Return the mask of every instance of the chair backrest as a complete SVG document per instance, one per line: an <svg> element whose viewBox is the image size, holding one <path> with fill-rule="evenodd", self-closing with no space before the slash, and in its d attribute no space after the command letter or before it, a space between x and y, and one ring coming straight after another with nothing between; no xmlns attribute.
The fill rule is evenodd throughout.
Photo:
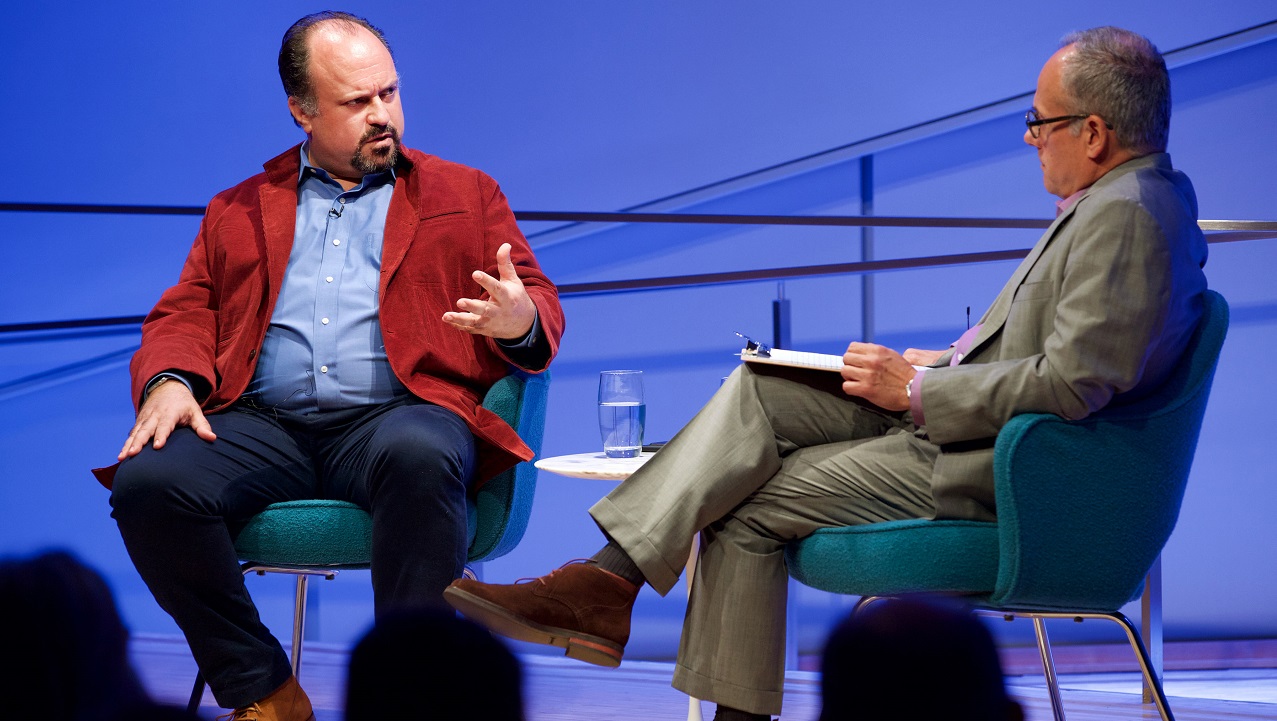
<svg viewBox="0 0 1277 721"><path fill-rule="evenodd" d="M1204 316L1175 371L1157 391L1131 404L1112 406L1079 421L1067 421L1050 414L1025 414L1013 418L997 436L994 465L1000 553L997 586L988 601L998 607L1114 611L1139 595L1143 579L1169 537L1177 519L1215 369L1228 324L1228 305L1218 293L1206 290Z"/></svg>
<svg viewBox="0 0 1277 721"><path fill-rule="evenodd" d="M468 553L469 561L490 560L504 555L515 547L526 530L532 507L537 475L533 462L520 463L489 480L468 503L469 525L473 533ZM525 443L539 456L541 448L550 375L548 371L537 375L514 371L490 387L482 405L495 413L516 430Z"/></svg>

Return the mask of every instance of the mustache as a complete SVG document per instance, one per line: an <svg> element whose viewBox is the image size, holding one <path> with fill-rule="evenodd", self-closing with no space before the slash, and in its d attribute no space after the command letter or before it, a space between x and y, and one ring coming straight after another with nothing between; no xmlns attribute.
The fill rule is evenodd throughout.
<svg viewBox="0 0 1277 721"><path fill-rule="evenodd" d="M360 145L368 142L377 137L388 133L395 145L399 144L400 138L398 130L391 124L380 126L371 126L363 135L360 140Z"/></svg>

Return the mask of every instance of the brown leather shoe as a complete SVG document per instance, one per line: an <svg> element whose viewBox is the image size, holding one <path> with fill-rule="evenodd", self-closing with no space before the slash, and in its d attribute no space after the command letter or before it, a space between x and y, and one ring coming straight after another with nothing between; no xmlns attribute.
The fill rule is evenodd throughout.
<svg viewBox="0 0 1277 721"><path fill-rule="evenodd" d="M237 709L230 713L216 717L219 721L225 719L229 721L316 721L310 700L300 686L295 677L291 677L284 684L262 700L247 707Z"/></svg>
<svg viewBox="0 0 1277 721"><path fill-rule="evenodd" d="M487 584L465 578L454 581L444 592L444 597L455 609L499 634L518 640L566 648L566 656L601 666L615 667L619 665L630 633L631 613L639 588L618 576L601 569L592 561L568 563L546 576L508 585Z"/></svg>

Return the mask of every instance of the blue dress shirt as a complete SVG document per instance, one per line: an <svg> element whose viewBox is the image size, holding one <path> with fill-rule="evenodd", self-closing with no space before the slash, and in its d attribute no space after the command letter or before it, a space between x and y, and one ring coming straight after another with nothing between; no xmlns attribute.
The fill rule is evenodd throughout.
<svg viewBox="0 0 1277 721"><path fill-rule="evenodd" d="M383 403L408 392L391 371L385 351L378 315L378 289L384 228L395 182L394 170L364 176L360 185L345 191L327 172L308 162L308 145L303 143L294 239L281 289L247 393L263 405L302 413L333 410Z"/></svg>
<svg viewBox="0 0 1277 721"><path fill-rule="evenodd" d="M261 405L303 413L344 409L387 402L409 392L392 372L385 351L378 314L378 300L383 232L395 182L394 170L366 175L358 186L346 191L325 171L308 162L308 141L300 149L301 163L294 239L280 292L260 353L254 375L245 394ZM538 317L534 316L532 328L522 338L496 341L516 358L532 358L544 352ZM161 377L175 378L193 390L192 381L179 372L170 371L159 374L148 383L142 402Z"/></svg>
<svg viewBox="0 0 1277 721"><path fill-rule="evenodd" d="M261 405L302 413L336 410L385 403L409 392L395 376L387 360L378 315L378 299L383 233L395 183L394 169L365 176L357 187L345 191L326 171L308 162L308 141L300 149L301 160L294 239L279 296L259 354L254 375L244 395ZM522 338L496 341L515 361L536 365L536 358L547 352L540 331L539 317L534 316L532 328ZM161 378L177 379L194 392L194 382L180 371L172 370L155 375L143 392L142 403Z"/></svg>

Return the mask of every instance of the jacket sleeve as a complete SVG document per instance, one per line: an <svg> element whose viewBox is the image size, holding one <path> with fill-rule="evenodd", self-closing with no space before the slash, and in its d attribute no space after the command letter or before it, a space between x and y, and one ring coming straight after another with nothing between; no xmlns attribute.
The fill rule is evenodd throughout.
<svg viewBox="0 0 1277 721"><path fill-rule="evenodd" d="M210 230L214 225L219 203L215 197L207 209L198 234L184 264L177 284L167 289L143 322L141 347L131 361L132 396L135 407L139 405L145 384L159 372L176 371L194 383L197 397L205 396L213 388L215 379L214 362L216 347L217 317L216 294L211 282L210 265Z"/></svg>
<svg viewBox="0 0 1277 721"><path fill-rule="evenodd" d="M483 270L494 277L498 276L495 261L497 249L504 243L511 244L511 260L521 281L537 309L539 331L533 344L530 348L513 349L489 337L487 341L491 350L506 361L526 371L543 372L556 354L564 330L565 322L556 287L541 270L527 241L518 227L507 201L496 182L485 174L479 173L480 190L483 200L484 256L488 265Z"/></svg>

